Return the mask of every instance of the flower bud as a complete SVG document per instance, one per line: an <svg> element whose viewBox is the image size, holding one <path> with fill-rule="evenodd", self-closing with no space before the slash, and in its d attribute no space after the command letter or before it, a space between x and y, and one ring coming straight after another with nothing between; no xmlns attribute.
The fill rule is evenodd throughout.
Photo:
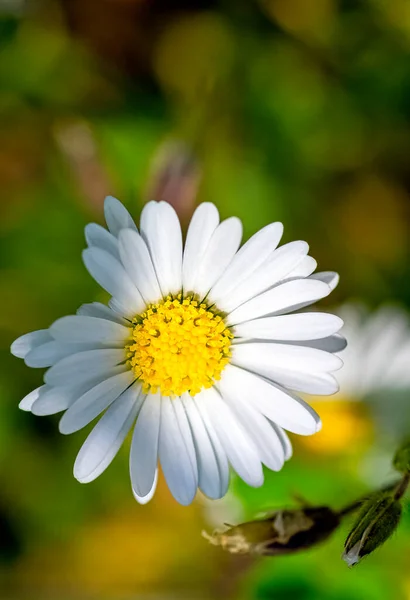
<svg viewBox="0 0 410 600"><path fill-rule="evenodd" d="M398 526L400 520L402 509L401 505L392 492L381 491L374 494L367 500L363 504L353 528L345 543L345 551L342 557L348 566L352 566L359 562L363 557L369 554L384 543L392 534Z"/></svg>
<svg viewBox="0 0 410 600"><path fill-rule="evenodd" d="M202 173L200 167L193 150L186 144L177 140L170 140L160 147L154 159L145 195L148 200L154 199L166 201L174 207L181 221L185 225L189 220L195 207L197 195Z"/></svg>
<svg viewBox="0 0 410 600"><path fill-rule="evenodd" d="M307 507L302 509L288 510L278 510L263 519L246 522L236 526L230 526L224 531L216 531L211 536L204 534L211 544L220 546L225 550L235 554L253 554L271 556L293 553L310 547L328 538L340 523L340 516L328 507Z"/></svg>
<svg viewBox="0 0 410 600"><path fill-rule="evenodd" d="M404 473L410 473L410 440L407 440L397 451L394 457L393 461L393 465L395 469L399 472Z"/></svg>

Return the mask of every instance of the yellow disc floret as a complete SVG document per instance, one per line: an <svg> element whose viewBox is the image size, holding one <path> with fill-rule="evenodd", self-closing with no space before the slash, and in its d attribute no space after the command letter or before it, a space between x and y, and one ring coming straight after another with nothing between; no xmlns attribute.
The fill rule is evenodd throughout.
<svg viewBox="0 0 410 600"><path fill-rule="evenodd" d="M142 384L145 392L160 393L166 396L180 395L186 391L195 396L201 389L211 387L215 381L220 379L221 372L229 361L231 340L233 335L222 317L204 303L200 303L192 297L183 298L180 294L175 300L169 297L159 303L150 305L145 312L134 319L132 338L127 347L128 363Z"/></svg>

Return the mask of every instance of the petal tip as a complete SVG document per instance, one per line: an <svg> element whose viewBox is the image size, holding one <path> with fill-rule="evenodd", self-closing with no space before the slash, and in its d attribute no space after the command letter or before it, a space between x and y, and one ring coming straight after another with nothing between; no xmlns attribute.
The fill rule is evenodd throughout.
<svg viewBox="0 0 410 600"><path fill-rule="evenodd" d="M24 400L19 401L18 408L21 410L25 412L32 412L31 409Z"/></svg>
<svg viewBox="0 0 410 600"><path fill-rule="evenodd" d="M122 207L122 203L115 197L111 195L107 195L104 200L104 210L111 208L109 207L114 205L118 206L120 204Z"/></svg>
<svg viewBox="0 0 410 600"><path fill-rule="evenodd" d="M14 340L11 345L10 348L10 353L14 356L18 358L24 358L24 353L22 353L22 350L20 346L19 348L19 340L21 338L19 338L15 340Z"/></svg>
<svg viewBox="0 0 410 600"><path fill-rule="evenodd" d="M73 471L73 475L76 480L81 484L85 484L91 481L89 478L89 473L84 472L81 466L76 461L74 464Z"/></svg>
<svg viewBox="0 0 410 600"><path fill-rule="evenodd" d="M60 433L64 435L69 435L74 432L73 431L72 428L69 427L64 419L65 415L63 415L63 416L60 420L58 427Z"/></svg>

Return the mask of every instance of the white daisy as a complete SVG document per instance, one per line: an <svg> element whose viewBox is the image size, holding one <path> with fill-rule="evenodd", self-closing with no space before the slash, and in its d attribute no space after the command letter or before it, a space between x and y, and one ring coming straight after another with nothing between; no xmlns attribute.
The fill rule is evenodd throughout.
<svg viewBox="0 0 410 600"><path fill-rule="evenodd" d="M408 316L405 311L396 306L390 305L384 305L373 313L367 310L364 306L356 304L348 304L343 306L337 311L344 320L343 334L350 343L341 355L344 363L344 368L339 379L340 391L336 398L342 397L351 400L361 400L374 395L388 391L410 389L410 326Z"/></svg>
<svg viewBox="0 0 410 600"><path fill-rule="evenodd" d="M98 303L82 305L76 315L60 318L49 329L29 333L14 341L11 351L32 367L49 367L44 376L45 384L24 398L19 407L42 416L65 411L60 421L60 432L67 434L80 430L104 412L78 453L73 473L80 482L89 482L99 476L112 461L132 427L130 470L133 493L142 504L154 495L159 461L172 495L184 506L193 501L198 487L208 498L222 498L228 489L230 465L251 487L263 484L262 463L272 470L279 470L291 455L291 446L284 430L310 436L321 428L318 414L293 392L327 395L339 389L331 373L341 367L341 359L334 354L344 342L337 332L343 324L339 317L317 312L290 314L328 295L337 283L336 273L312 274L317 264L308 254L308 244L299 240L277 248L284 228L280 223L270 224L253 236L241 249L242 225L238 218L230 218L220 223L217 208L208 202L197 207L189 227L184 248L178 216L167 202L148 202L141 214L140 233L125 207L111 196L105 200L105 216L109 231L94 223L86 227L87 248L83 254L84 263L95 280L112 296L108 306Z"/></svg>
<svg viewBox="0 0 410 600"><path fill-rule="evenodd" d="M303 439L303 446L317 452L328 454L336 453L349 454L363 453L363 448L367 448L366 461L376 451L379 459L381 445L385 442L388 452L384 455L387 468L391 461L391 440L403 437L408 434L410 423L410 416L408 408L408 395L410 388L410 324L408 315L405 310L395 305L384 305L372 312L360 303L348 303L334 310L344 321L342 333L348 341L348 347L340 353L344 366L338 378L340 390L329 399L317 398L309 401L320 412L323 423L323 430L316 436ZM368 471L379 476L380 468L373 468ZM377 440L377 449L368 450L374 440Z"/></svg>

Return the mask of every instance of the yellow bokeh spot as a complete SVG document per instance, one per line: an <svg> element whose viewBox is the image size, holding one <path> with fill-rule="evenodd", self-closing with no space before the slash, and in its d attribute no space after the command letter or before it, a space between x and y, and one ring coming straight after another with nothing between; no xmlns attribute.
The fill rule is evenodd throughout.
<svg viewBox="0 0 410 600"><path fill-rule="evenodd" d="M266 0L263 4L265 10L271 18L275 20L284 29L293 33L302 38L325 40L330 36L333 29L332 27L337 8L335 0L317 0L314 2L306 2L306 0Z"/></svg>
<svg viewBox="0 0 410 600"><path fill-rule="evenodd" d="M339 201L335 204L337 221L346 246L355 257L359 256L361 260L371 260L378 269L387 266L397 265L398 261L406 261L407 251L407 235L406 214L408 199L408 194L403 187L376 174L360 175L342 191ZM366 235L363 237L363 223L366 223Z"/></svg>
<svg viewBox="0 0 410 600"><path fill-rule="evenodd" d="M304 437L300 440L303 445L312 451L323 454L332 454L350 452L356 450L364 445L370 440L372 433L372 428L370 422L363 413L361 404L357 402L345 400L331 401L319 401L311 403L312 407L317 411L321 418L322 422L322 430L313 436Z"/></svg>
<svg viewBox="0 0 410 600"><path fill-rule="evenodd" d="M191 297L184 298L180 295L176 298L168 297L159 303L150 305L145 312L134 319L132 338L127 347L128 363L138 379L142 382L144 391L154 393L159 392L165 396L180 395L185 392L195 395L203 389L211 387L215 381L220 379L221 372L229 361L232 333L226 325L222 316L215 310Z"/></svg>

